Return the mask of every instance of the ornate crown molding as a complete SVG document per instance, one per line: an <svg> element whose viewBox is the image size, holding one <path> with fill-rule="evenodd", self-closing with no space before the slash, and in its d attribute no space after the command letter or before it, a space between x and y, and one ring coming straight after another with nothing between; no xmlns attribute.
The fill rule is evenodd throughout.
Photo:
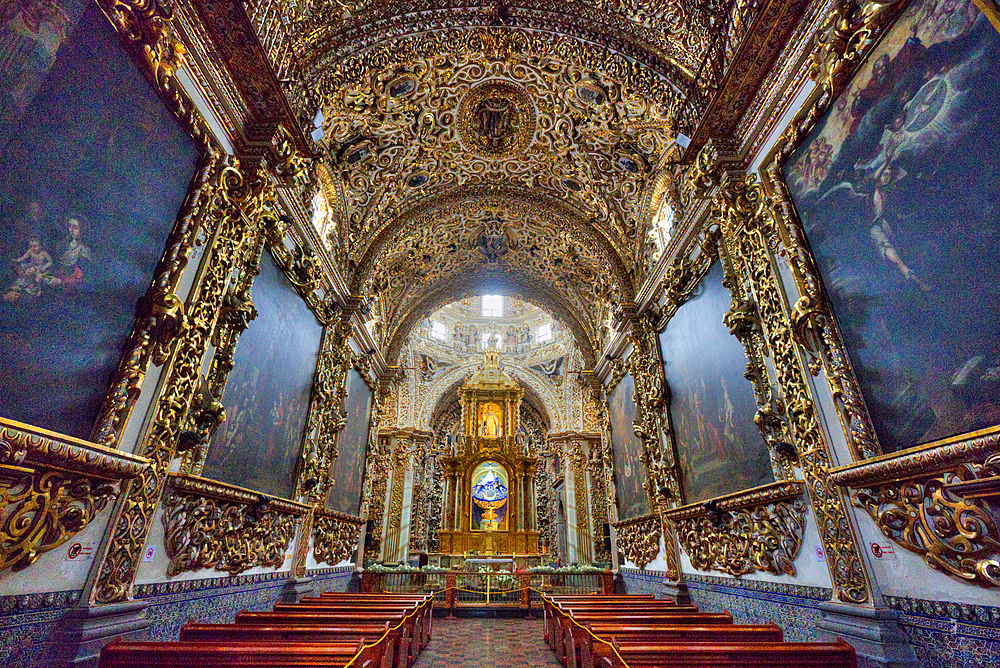
<svg viewBox="0 0 1000 668"><path fill-rule="evenodd" d="M45 553L60 546L88 525L119 493L121 483L142 473L148 466L148 459L0 418L0 571L10 568L15 571L27 568Z"/></svg>
<svg viewBox="0 0 1000 668"><path fill-rule="evenodd" d="M663 512L663 517L676 527L679 540L694 567L700 570L716 570L736 576L762 571L777 575L796 575L794 561L798 557L803 539L807 506L802 496L805 488L804 482L784 481L713 499L700 504L692 504Z"/></svg>
<svg viewBox="0 0 1000 668"><path fill-rule="evenodd" d="M614 523L617 535L617 542L619 553L627 560L635 564L640 569L655 559L659 551L659 543L662 532L659 516L652 514L620 522Z"/></svg>
<svg viewBox="0 0 1000 668"><path fill-rule="evenodd" d="M171 474L167 482L168 488L164 498L165 551L170 559L167 576L210 568L236 575L255 567L278 568L283 564L299 523L309 510L308 506L284 499L274 499L250 490L186 474Z"/></svg>
<svg viewBox="0 0 1000 668"><path fill-rule="evenodd" d="M885 536L907 550L921 556L930 567L974 584L986 587L1000 587L1000 435L1000 429L993 429L974 438L949 439L832 470L830 481L839 486L851 488L851 503L867 512Z"/></svg>

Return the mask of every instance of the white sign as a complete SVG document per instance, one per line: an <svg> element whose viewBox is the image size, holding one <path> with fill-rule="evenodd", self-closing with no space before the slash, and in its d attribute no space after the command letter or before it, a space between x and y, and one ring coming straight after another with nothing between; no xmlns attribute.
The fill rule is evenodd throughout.
<svg viewBox="0 0 1000 668"><path fill-rule="evenodd" d="M871 554L877 559L884 561L892 561L897 559L892 544L883 544L872 542L870 545Z"/></svg>
<svg viewBox="0 0 1000 668"><path fill-rule="evenodd" d="M824 551L822 546L816 546L815 550L817 562L825 562L825 556Z"/></svg>
<svg viewBox="0 0 1000 668"><path fill-rule="evenodd" d="M149 545L144 553L143 562L152 562L155 556L156 546L154 545Z"/></svg>

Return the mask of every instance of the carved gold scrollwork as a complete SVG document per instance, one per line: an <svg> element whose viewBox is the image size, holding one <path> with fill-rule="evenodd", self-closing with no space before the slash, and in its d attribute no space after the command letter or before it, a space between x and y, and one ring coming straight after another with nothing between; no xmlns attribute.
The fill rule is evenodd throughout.
<svg viewBox="0 0 1000 668"><path fill-rule="evenodd" d="M733 175L724 179L713 200L714 215L720 223L734 272L753 294L758 313L762 339L769 351L785 412L789 444L794 446L795 464L801 471L807 485L827 559L836 598L853 603L865 603L870 597L867 577L842 496L829 486L831 457L808 382L808 370L799 354L780 285L780 278L773 259L775 228L774 211L761 186L743 175ZM778 406L759 405L761 419L779 418L781 411Z"/></svg>
<svg viewBox="0 0 1000 668"><path fill-rule="evenodd" d="M831 481L838 485L852 487L852 503L867 512L886 536L902 547L921 556L930 567L970 582L987 587L1000 587L1000 433L991 433L969 440L923 446L892 455L836 469L832 472Z"/></svg>
<svg viewBox="0 0 1000 668"><path fill-rule="evenodd" d="M694 567L700 570L716 570L736 576L762 571L777 575L796 575L794 561L799 555L803 538L807 505L803 498L804 484L800 482L778 482L734 495L718 498L704 503L685 506L664 512L662 516L676 527L678 538Z"/></svg>
<svg viewBox="0 0 1000 668"><path fill-rule="evenodd" d="M146 467L147 460L96 445L64 437L16 423L4 421L0 426L0 571L10 568L16 572L32 565L41 555L61 545L87 526L116 496L123 481L135 477Z"/></svg>
<svg viewBox="0 0 1000 668"><path fill-rule="evenodd" d="M287 500L275 499L247 490L184 474L171 474L164 500L165 550L170 560L166 575L173 576L185 572L210 568L235 574L257 567L278 568L283 564L297 528L308 507Z"/></svg>
<svg viewBox="0 0 1000 668"><path fill-rule="evenodd" d="M656 515L647 515L614 524L617 535L617 544L619 552L624 558L641 569L654 560L659 552L659 543L662 532L660 520Z"/></svg>
<svg viewBox="0 0 1000 668"><path fill-rule="evenodd" d="M334 565L351 558L357 549L360 527L363 521L353 517L332 511L324 510L318 510L315 516L312 533L313 537L313 551L316 562Z"/></svg>

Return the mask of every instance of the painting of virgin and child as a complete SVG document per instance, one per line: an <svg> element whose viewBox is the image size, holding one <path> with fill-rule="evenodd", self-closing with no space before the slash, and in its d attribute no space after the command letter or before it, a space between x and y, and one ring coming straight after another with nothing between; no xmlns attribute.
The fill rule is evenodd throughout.
<svg viewBox="0 0 1000 668"><path fill-rule="evenodd" d="M137 304L147 290L196 168L199 152L120 45L117 33L95 3L78 0L22 0L0 3L0 199L0 386L0 416L80 438L89 438L133 327Z"/></svg>
<svg viewBox="0 0 1000 668"><path fill-rule="evenodd" d="M297 461L302 443L323 328L266 250L261 257L260 272L252 286L251 299L258 314L238 340L231 371L221 400L226 410L226 419L214 435L202 471L202 476L283 498L291 498L294 492Z"/></svg>
<svg viewBox="0 0 1000 668"><path fill-rule="evenodd" d="M1000 265L995 258L1000 246L1000 132L1000 35L971 0L916 0L901 15L818 124L782 169L813 253L883 452L889 452L1000 423Z"/></svg>

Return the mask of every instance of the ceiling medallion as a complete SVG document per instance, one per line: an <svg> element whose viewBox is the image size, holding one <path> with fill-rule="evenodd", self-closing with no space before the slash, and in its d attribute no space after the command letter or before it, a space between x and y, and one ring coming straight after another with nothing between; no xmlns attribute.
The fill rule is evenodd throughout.
<svg viewBox="0 0 1000 668"><path fill-rule="evenodd" d="M497 159L522 153L531 142L535 128L535 112L525 91L512 83L501 81L490 81L479 85L472 89L462 101L458 116L459 132L465 147L473 153L481 157Z"/></svg>

